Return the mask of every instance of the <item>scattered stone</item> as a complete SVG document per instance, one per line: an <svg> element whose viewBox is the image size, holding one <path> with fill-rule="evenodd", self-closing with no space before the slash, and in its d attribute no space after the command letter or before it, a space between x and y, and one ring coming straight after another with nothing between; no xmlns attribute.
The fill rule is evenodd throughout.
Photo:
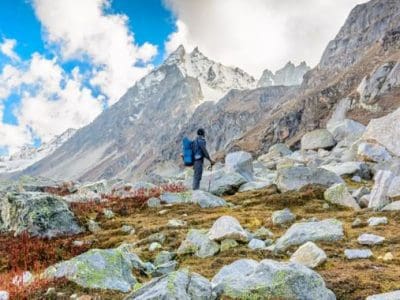
<svg viewBox="0 0 400 300"><path fill-rule="evenodd" d="M175 193L166 192L166 193L161 194L160 199L162 203L171 204L179 204L192 203L192 196L191 192L187 192Z"/></svg>
<svg viewBox="0 0 400 300"><path fill-rule="evenodd" d="M173 260L176 256L176 254L172 252L166 251L161 251L156 257L154 261L154 265L157 266L162 265Z"/></svg>
<svg viewBox="0 0 400 300"><path fill-rule="evenodd" d="M124 233L129 234L134 234L135 232L134 228L130 225L124 225L121 227L121 231Z"/></svg>
<svg viewBox="0 0 400 300"><path fill-rule="evenodd" d="M114 218L115 215L114 215L113 211L109 210L111 209L105 209L104 207L103 211L103 215L108 219L110 219Z"/></svg>
<svg viewBox="0 0 400 300"><path fill-rule="evenodd" d="M352 197L358 202L361 198L362 196L367 195L371 192L370 191L369 188L362 186L364 187L361 187L356 190L352 193Z"/></svg>
<svg viewBox="0 0 400 300"><path fill-rule="evenodd" d="M254 237L259 239L263 239L264 240L268 238L273 238L274 236L274 235L271 231L264 227L262 227L258 229L254 232Z"/></svg>
<svg viewBox="0 0 400 300"><path fill-rule="evenodd" d="M247 181L251 181L252 180L254 176L253 163L253 159L250 153L249 153L242 151L237 151L239 152L235 152L227 154L225 158L225 168L229 174L229 172L236 172L243 176Z"/></svg>
<svg viewBox="0 0 400 300"><path fill-rule="evenodd" d="M165 209L164 210L160 210L158 213L159 215L163 215L167 214L169 210Z"/></svg>
<svg viewBox="0 0 400 300"><path fill-rule="evenodd" d="M212 208L224 206L228 206L225 200L210 193L200 190L194 190L192 194L192 202L198 205L202 208Z"/></svg>
<svg viewBox="0 0 400 300"><path fill-rule="evenodd" d="M369 249L346 249L344 252L345 255L347 259L351 260L354 259L366 259L372 257L373 255L372 251Z"/></svg>
<svg viewBox="0 0 400 300"><path fill-rule="evenodd" d="M195 273L191 273L187 270L179 270L152 280L130 294L124 300L128 300L169 299L183 299L181 300L197 299L212 300L212 288L210 282L205 278Z"/></svg>
<svg viewBox="0 0 400 300"><path fill-rule="evenodd" d="M359 199L358 203L361 209L362 208L367 208L369 204L371 195L369 194L365 195L364 195Z"/></svg>
<svg viewBox="0 0 400 300"><path fill-rule="evenodd" d="M394 258L393 254L389 252L387 254L386 252L384 256L383 257L383 261L387 262L388 261L392 261Z"/></svg>
<svg viewBox="0 0 400 300"><path fill-rule="evenodd" d="M301 245L306 242L311 241L315 242L317 241L334 242L343 239L344 235L343 226L341 222L335 219L326 219L326 220L314 222L309 222L295 223L287 230L285 234L278 239L273 247L274 252L281 252L292 246Z"/></svg>
<svg viewBox="0 0 400 300"><path fill-rule="evenodd" d="M14 232L18 235L26 230L31 236L35 236L51 238L63 235L72 235L80 233L83 231L79 226L73 213L69 210L68 205L61 197L39 192L25 192L21 193L9 193L0 200L0 210L1 214L0 221L0 231Z"/></svg>
<svg viewBox="0 0 400 300"><path fill-rule="evenodd" d="M9 300L9 293L6 291L0 291L0 300Z"/></svg>
<svg viewBox="0 0 400 300"><path fill-rule="evenodd" d="M348 191L347 186L343 183L337 183L339 184L335 184L329 188L324 192L324 199L327 201L331 203L340 205L352 208L356 210L360 210L360 206L358 204Z"/></svg>
<svg viewBox="0 0 400 300"><path fill-rule="evenodd" d="M328 130L324 129L318 129L307 133L302 137L301 142L301 149L306 150L316 150L322 148L322 149L329 148L335 146L336 143L332 135Z"/></svg>
<svg viewBox="0 0 400 300"><path fill-rule="evenodd" d="M369 205L368 207L376 210L382 209L385 206L390 203L390 201L387 194L391 183L394 178L393 172L389 171L385 171L379 170L375 176L375 183L371 192L370 200Z"/></svg>
<svg viewBox="0 0 400 300"><path fill-rule="evenodd" d="M322 168L317 168L315 169L307 167L303 167L292 167L278 170L278 173L276 183L278 188L281 192L294 191L299 190L303 187L310 185L320 185L325 187L329 187L337 183L343 183L343 179L339 176L334 173Z"/></svg>
<svg viewBox="0 0 400 300"><path fill-rule="evenodd" d="M163 264L158 265L151 274L152 277L159 277L170 273L175 271L178 265L177 261L170 261Z"/></svg>
<svg viewBox="0 0 400 300"><path fill-rule="evenodd" d="M356 218L352 223L352 228L356 228L363 227L364 225L361 219L360 218Z"/></svg>
<svg viewBox="0 0 400 300"><path fill-rule="evenodd" d="M157 242L161 244L163 244L165 242L166 238L165 234L161 232L157 232L157 233L152 234L146 238L148 243Z"/></svg>
<svg viewBox="0 0 400 300"><path fill-rule="evenodd" d="M397 201L393 202L385 206L382 210L383 211L399 211L400 209L400 201Z"/></svg>
<svg viewBox="0 0 400 300"><path fill-rule="evenodd" d="M253 239L248 243L248 247L253 250L264 249L266 246L265 242L261 240L257 239Z"/></svg>
<svg viewBox="0 0 400 300"><path fill-rule="evenodd" d="M201 230L191 229L188 233L185 240L181 244L177 251L177 255L194 254L198 257L203 258L214 256L220 249L219 244L211 240L208 236L206 230Z"/></svg>
<svg viewBox="0 0 400 300"><path fill-rule="evenodd" d="M157 242L154 242L150 244L149 247L149 251L152 252L153 252L163 247L162 246L161 244Z"/></svg>
<svg viewBox="0 0 400 300"><path fill-rule="evenodd" d="M99 224L95 221L91 219L87 222L87 224L88 230L93 233L97 233L97 232L101 231L101 228Z"/></svg>
<svg viewBox="0 0 400 300"><path fill-rule="evenodd" d="M330 206L328 203L324 203L322 206L322 208L327 210L328 208L329 210Z"/></svg>
<svg viewBox="0 0 400 300"><path fill-rule="evenodd" d="M365 142L363 142L359 144L357 151L357 156L362 160L370 162L375 162L390 161L392 157L386 149L386 148L379 145Z"/></svg>
<svg viewBox="0 0 400 300"><path fill-rule="evenodd" d="M386 238L377 235L364 233L366 234L364 234L360 235L358 239L358 243L362 245L373 245L382 244L385 239Z"/></svg>
<svg viewBox="0 0 400 300"><path fill-rule="evenodd" d="M248 180L240 174L236 172L231 172L227 173L226 171L222 169L208 174L204 174L203 178L201 182L201 190L208 191L213 194L217 196L227 195L231 195L237 192L240 187L244 184L248 182Z"/></svg>
<svg viewBox="0 0 400 300"><path fill-rule="evenodd" d="M400 176L396 176L392 181L389 188L387 195L392 201L400 200Z"/></svg>
<svg viewBox="0 0 400 300"><path fill-rule="evenodd" d="M223 252L236 247L239 245L235 240L231 239L226 239L221 241L221 245L220 248L221 252Z"/></svg>
<svg viewBox="0 0 400 300"><path fill-rule="evenodd" d="M387 217L372 217L368 219L368 222L367 220L369 226L375 226L384 225L388 224L388 221Z"/></svg>
<svg viewBox="0 0 400 300"><path fill-rule="evenodd" d="M167 226L173 228L185 227L187 224L187 222L182 220L174 219L172 219L168 221Z"/></svg>
<svg viewBox="0 0 400 300"><path fill-rule="evenodd" d="M327 126L327 129L331 132L333 136L336 141L340 141L345 140L354 141L361 137L362 135L365 131L366 127L360 123L350 119L344 119L344 120L340 122L336 122L330 126Z"/></svg>
<svg viewBox="0 0 400 300"><path fill-rule="evenodd" d="M282 225L294 222L296 218L296 216L287 208L285 208L285 209L273 212L271 218L273 225Z"/></svg>
<svg viewBox="0 0 400 300"><path fill-rule="evenodd" d="M360 172L363 167L364 164L360 162L356 162L350 161L348 162L338 163L326 165L321 166L321 168L325 169L334 173L338 175L339 176L348 175L352 175L357 173Z"/></svg>
<svg viewBox="0 0 400 300"><path fill-rule="evenodd" d="M331 300L335 299L333 292L326 288L324 281L320 275L312 270L300 264L292 263L279 262L267 259L258 262L250 259L241 259L223 267L213 278L211 282L213 286L218 298L245 299L308 299Z"/></svg>
<svg viewBox="0 0 400 300"><path fill-rule="evenodd" d="M51 288L48 288L45 294L46 296L50 296L50 297L55 295L56 293L56 289L53 287L49 287Z"/></svg>
<svg viewBox="0 0 400 300"><path fill-rule="evenodd" d="M365 299L368 300L396 300L400 299L400 290L396 290L391 292L385 293L369 296Z"/></svg>
<svg viewBox="0 0 400 300"><path fill-rule="evenodd" d="M25 286L31 284L34 280L34 276L31 272L27 271L25 271L20 275L14 276L14 278L12 280L13 285L18 286Z"/></svg>
<svg viewBox="0 0 400 300"><path fill-rule="evenodd" d="M161 200L158 198L153 197L147 200L147 206L151 208L158 208L162 206L161 204Z"/></svg>
<svg viewBox="0 0 400 300"><path fill-rule="evenodd" d="M312 242L307 242L298 248L296 252L291 256L290 261L304 265L310 268L315 268L323 264L327 259L327 257L324 251L315 244Z"/></svg>
<svg viewBox="0 0 400 300"><path fill-rule="evenodd" d="M241 192L257 190L262 189L268 187L272 185L272 181L253 181L244 184L240 187L238 191Z"/></svg>
<svg viewBox="0 0 400 300"><path fill-rule="evenodd" d="M208 235L211 240L220 241L226 239L233 239L237 241L248 242L248 236L245 230L241 226L238 220L233 217L229 216L223 216L215 221L208 234Z"/></svg>
<svg viewBox="0 0 400 300"><path fill-rule="evenodd" d="M154 267L142 262L137 255L131 252L129 247L124 245L114 249L92 249L67 261L60 262L46 269L44 276L47 278L66 278L85 288L104 289L115 290L123 292L129 292L137 282L135 278L132 274L132 269L136 269L148 272Z"/></svg>
<svg viewBox="0 0 400 300"><path fill-rule="evenodd" d="M356 175L357 176L354 176L351 178L353 182L361 183L362 182L362 178L360 176Z"/></svg>

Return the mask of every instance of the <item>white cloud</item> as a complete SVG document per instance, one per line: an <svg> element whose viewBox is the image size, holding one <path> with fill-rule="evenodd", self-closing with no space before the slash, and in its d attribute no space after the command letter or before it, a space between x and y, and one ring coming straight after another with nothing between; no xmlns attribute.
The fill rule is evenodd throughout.
<svg viewBox="0 0 400 300"><path fill-rule="evenodd" d="M207 55L226 64L239 66L258 77L265 68L275 70L281 67L289 60L298 63L304 59L311 65L317 64L327 43L335 36L352 8L366 0L231 0L203 0L199 1L191 0L165 0L166 5L173 11L177 18L176 26L178 31L170 35L165 48L172 52L180 43L191 49L196 45Z"/></svg>
<svg viewBox="0 0 400 300"><path fill-rule="evenodd" d="M69 74L62 69L55 59L47 59L36 52L29 61L24 61L15 66L6 65L0 75L0 90L5 96L15 92L21 97L21 101L14 110L18 125L0 123L0 146L9 148L10 152L14 152L19 147L31 143L33 137L38 137L44 142L48 141L54 136L62 133L69 128L79 128L91 122L102 110L102 97L94 97L91 90L83 86L83 78L77 67ZM0 120L3 119L3 104L1 108ZM1 78L8 79L1 82Z"/></svg>
<svg viewBox="0 0 400 300"><path fill-rule="evenodd" d="M157 53L157 47L149 43L145 43L140 46L135 43L134 36L129 30L127 25L128 17L121 14L107 14L104 10L110 6L110 0L34 0L33 5L38 18L46 30L46 38L50 44L56 44L59 48L63 60L74 59L89 59L95 67L91 84L98 85L103 93L110 99L110 103L117 101L134 82L149 72L152 66L149 62ZM145 65L139 67L138 62Z"/></svg>
<svg viewBox="0 0 400 300"><path fill-rule="evenodd" d="M14 49L17 43L16 40L3 38L3 42L1 43L0 44L0 52L15 61L19 61L20 60L19 56L15 53Z"/></svg>

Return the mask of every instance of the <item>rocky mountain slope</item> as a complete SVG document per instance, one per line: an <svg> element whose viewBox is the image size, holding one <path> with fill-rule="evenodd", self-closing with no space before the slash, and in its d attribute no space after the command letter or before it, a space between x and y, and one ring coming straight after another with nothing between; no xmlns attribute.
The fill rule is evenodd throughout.
<svg viewBox="0 0 400 300"><path fill-rule="evenodd" d="M311 69L305 62L301 62L297 67L292 62L288 62L285 66L274 73L267 69L265 70L257 83L258 88L259 87L276 86L280 85L289 86L300 85L303 81L303 76Z"/></svg>
<svg viewBox="0 0 400 300"><path fill-rule="evenodd" d="M129 178L153 165L155 160L160 154L164 148L176 139L176 135L190 119L197 107L206 101L214 101L233 89L238 90L254 88L255 80L250 76L240 69L227 67L207 59L197 48L188 54L181 45L163 64L137 83L114 105L108 109L89 125L81 129L66 143L51 155L28 169L25 173L32 174L38 174L48 177L78 179L76 178L92 179L118 177Z"/></svg>
<svg viewBox="0 0 400 300"><path fill-rule="evenodd" d="M0 157L0 173L10 173L19 171L23 170L32 165L38 161L48 156L54 152L58 148L66 142L76 131L75 129L69 129L60 135L55 137L47 143L43 143L40 147L31 146L29 145L24 147L19 151L13 155Z"/></svg>

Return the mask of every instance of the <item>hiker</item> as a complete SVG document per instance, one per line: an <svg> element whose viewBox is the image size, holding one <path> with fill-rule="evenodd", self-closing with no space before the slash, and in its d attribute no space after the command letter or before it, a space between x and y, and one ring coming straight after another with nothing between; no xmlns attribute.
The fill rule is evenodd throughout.
<svg viewBox="0 0 400 300"><path fill-rule="evenodd" d="M215 163L210 157L206 147L205 133L204 129L200 128L197 132L197 137L193 142L193 146L194 162L193 167L194 171L193 184L193 190L198 190L200 186L200 182L202 178L203 168L204 162L204 158L208 159L210 162L211 166L215 164Z"/></svg>

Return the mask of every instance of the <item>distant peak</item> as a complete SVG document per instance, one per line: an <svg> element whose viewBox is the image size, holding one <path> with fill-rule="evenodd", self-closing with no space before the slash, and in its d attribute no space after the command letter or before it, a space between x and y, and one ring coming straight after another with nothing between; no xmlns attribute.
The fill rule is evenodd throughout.
<svg viewBox="0 0 400 300"><path fill-rule="evenodd" d="M183 45L180 45L176 50L171 53L165 61L166 64L173 64L178 63L178 62L183 60L186 53L186 51Z"/></svg>

